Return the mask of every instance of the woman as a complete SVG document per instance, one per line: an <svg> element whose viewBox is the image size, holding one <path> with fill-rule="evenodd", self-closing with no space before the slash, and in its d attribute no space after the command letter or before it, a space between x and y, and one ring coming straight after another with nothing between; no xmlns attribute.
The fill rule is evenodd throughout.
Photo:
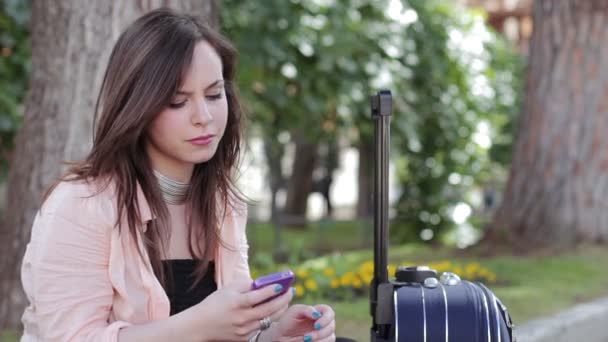
<svg viewBox="0 0 608 342"><path fill-rule="evenodd" d="M240 150L242 117L235 85L235 50L225 39L192 17L162 9L151 12L137 20L123 32L112 51L96 107L96 127L93 148L84 161L73 165L61 179L49 189L33 224L31 240L27 247L22 266L22 282L30 304L23 314L24 341L335 341L334 311L327 305L289 305L294 291L289 291L270 301L265 300L284 290L278 285L252 291L247 256L248 245L245 234L246 206L232 182Z"/></svg>

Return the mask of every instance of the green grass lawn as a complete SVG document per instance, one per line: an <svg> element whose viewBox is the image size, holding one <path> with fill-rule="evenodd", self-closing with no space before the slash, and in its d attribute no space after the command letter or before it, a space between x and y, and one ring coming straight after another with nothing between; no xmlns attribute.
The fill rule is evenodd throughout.
<svg viewBox="0 0 608 342"><path fill-rule="evenodd" d="M364 221L320 221L318 222L310 223L306 226L299 229L289 228L284 228L281 233L281 242L285 250L290 250L297 249L309 252L323 253L337 250L341 251L365 248L372 245L372 224ZM256 223L248 225L247 230L248 239L253 253L261 251L264 252L272 252L274 247L275 237L274 225L267 223Z"/></svg>
<svg viewBox="0 0 608 342"><path fill-rule="evenodd" d="M14 342L19 340L19 336L15 333L3 332L5 333L0 333L0 342Z"/></svg>

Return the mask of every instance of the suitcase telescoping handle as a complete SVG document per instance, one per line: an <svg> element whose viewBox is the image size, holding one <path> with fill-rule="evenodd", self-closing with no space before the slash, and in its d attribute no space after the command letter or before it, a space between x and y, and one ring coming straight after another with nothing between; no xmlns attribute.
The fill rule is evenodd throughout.
<svg viewBox="0 0 608 342"><path fill-rule="evenodd" d="M386 327L380 327L376 325L376 308L378 304L378 286L389 282L388 277L388 235L389 231L388 222L389 205L388 172L389 156L390 134L390 121L392 110L392 96L390 90L381 90L375 95L371 96L371 110L375 128L374 133L375 144L374 169L374 194L373 198L374 210L374 276L370 288L370 309L373 320L372 332L380 333L380 335L384 335Z"/></svg>

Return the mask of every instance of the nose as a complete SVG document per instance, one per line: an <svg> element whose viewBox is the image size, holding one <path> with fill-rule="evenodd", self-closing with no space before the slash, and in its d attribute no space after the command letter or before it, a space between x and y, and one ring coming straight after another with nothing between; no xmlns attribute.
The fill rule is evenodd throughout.
<svg viewBox="0 0 608 342"><path fill-rule="evenodd" d="M192 124L197 125L206 125L213 121L213 117L210 112L208 104L205 100L200 100L196 105L191 116L191 120Z"/></svg>

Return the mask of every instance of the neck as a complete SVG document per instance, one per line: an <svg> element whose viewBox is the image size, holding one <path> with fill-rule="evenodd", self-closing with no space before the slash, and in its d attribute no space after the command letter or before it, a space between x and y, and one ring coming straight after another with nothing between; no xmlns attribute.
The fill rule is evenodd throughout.
<svg viewBox="0 0 608 342"><path fill-rule="evenodd" d="M186 199L188 190L190 186L190 183L185 183L174 180L164 175L156 170L153 170L159 184L162 196L166 203L176 205L184 203Z"/></svg>

